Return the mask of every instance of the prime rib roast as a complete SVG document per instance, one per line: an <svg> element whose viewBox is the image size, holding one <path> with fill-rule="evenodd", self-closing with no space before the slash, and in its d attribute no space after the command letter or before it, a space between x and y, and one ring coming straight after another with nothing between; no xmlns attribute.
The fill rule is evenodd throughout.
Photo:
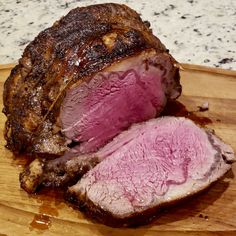
<svg viewBox="0 0 236 236"><path fill-rule="evenodd" d="M139 122L153 118L160 114L168 100L177 98L181 92L181 86L179 82L179 71L175 61L158 38L153 35L148 23L142 21L140 17L136 12L124 5L112 4L103 4L74 9L52 26L42 32L27 46L19 63L12 71L4 86L4 112L7 117L5 136L8 148L16 153L26 153L34 155L53 156L59 156L75 146L78 153L87 153L95 151L133 123Z"/></svg>
<svg viewBox="0 0 236 236"><path fill-rule="evenodd" d="M21 187L29 193L33 193L41 187L59 187L67 190L67 199L88 215L108 225L123 226L145 223L156 215L157 209L190 196L206 188L221 177L229 170L234 159L233 149L208 130L202 129L186 118L166 117L156 118L163 110L167 102L180 96L181 92L178 64L158 38L153 35L149 22L143 22L138 14L127 6L109 3L73 9L49 28L40 33L26 48L17 66L13 69L4 86L4 112L7 117L5 132L7 147L16 154L23 153L36 158L20 175Z"/></svg>

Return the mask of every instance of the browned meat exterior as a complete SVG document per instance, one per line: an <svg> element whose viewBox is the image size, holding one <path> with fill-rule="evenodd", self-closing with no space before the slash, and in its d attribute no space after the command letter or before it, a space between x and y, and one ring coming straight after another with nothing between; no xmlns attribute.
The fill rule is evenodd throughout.
<svg viewBox="0 0 236 236"><path fill-rule="evenodd" d="M51 160L46 160L41 158L37 158L27 166L24 170L20 175L20 182L21 186L26 192L30 193L34 193L42 187L59 188L65 188L76 183L81 177L91 169L97 165L102 159L97 156L93 154L79 156L74 157L67 154L61 157Z"/></svg>
<svg viewBox="0 0 236 236"><path fill-rule="evenodd" d="M43 31L27 46L19 63L12 71L4 86L4 107L3 111L7 117L5 136L8 148L16 153L24 152L34 154L42 154L61 155L68 149L66 140L64 136L61 132L61 124L59 120L60 107L68 89L74 84L87 80L98 72L119 61L140 54L143 50L150 49L154 49L157 55L163 55L169 63L175 64L175 60L171 57L162 43L153 35L148 23L143 22L138 14L127 6L109 3L73 9L66 16L55 22L53 26ZM181 89L179 82L179 75L178 68L171 67L171 75L178 85L179 91L176 97L180 95ZM159 66L163 69L163 65Z"/></svg>

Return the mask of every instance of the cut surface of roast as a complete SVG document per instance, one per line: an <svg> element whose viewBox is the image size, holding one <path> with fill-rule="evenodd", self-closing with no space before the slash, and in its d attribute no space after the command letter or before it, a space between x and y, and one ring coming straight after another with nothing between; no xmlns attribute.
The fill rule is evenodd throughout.
<svg viewBox="0 0 236 236"><path fill-rule="evenodd" d="M128 128L131 124L151 119L159 115L168 100L177 98L181 92L181 86L179 82L179 71L176 66L176 62L158 38L154 36L147 23L142 21L139 15L127 6L110 3L78 8L71 11L52 26L42 32L27 46L19 63L12 71L4 86L4 112L7 117L5 135L7 142L7 147L15 153L25 153L47 157L62 155L72 147L77 154L84 154L96 151L119 133Z"/></svg>
<svg viewBox="0 0 236 236"><path fill-rule="evenodd" d="M205 189L220 178L231 168L231 164L235 159L233 149L221 140L210 131L200 128L188 119L167 116L132 125L128 130L123 132L94 154L75 156L68 154L54 160L43 161L37 158L21 175L21 185L26 191L31 193L37 190L38 186L69 188L67 194L67 199L92 218L109 225L118 226L141 224L146 223L155 216L160 208L178 201L201 191Z"/></svg>
<svg viewBox="0 0 236 236"><path fill-rule="evenodd" d="M146 51L135 57L126 60L113 66L108 68L110 70L96 74L89 83L83 83L70 89L67 94L62 106L61 115L62 127L62 131L68 139L79 143L78 148L78 153L88 153L93 152L104 145L109 140L134 123L148 120L157 116L163 109L167 101L167 97L173 99L179 96L179 87L169 74L167 75L163 65L170 68L172 65L168 61L168 57L160 59L154 51ZM157 65L161 62L162 65Z"/></svg>
<svg viewBox="0 0 236 236"><path fill-rule="evenodd" d="M107 157L86 174L73 186L69 187L67 196L69 200L75 204L88 215L106 224L115 226L139 224L144 223L154 216L159 208L185 198L201 191L220 178L231 168L231 164L234 159L234 153L231 147L225 144L212 133L198 127L190 120L183 118L166 117L164 118L154 119L141 124L133 125L129 130L122 133L95 155Z"/></svg>

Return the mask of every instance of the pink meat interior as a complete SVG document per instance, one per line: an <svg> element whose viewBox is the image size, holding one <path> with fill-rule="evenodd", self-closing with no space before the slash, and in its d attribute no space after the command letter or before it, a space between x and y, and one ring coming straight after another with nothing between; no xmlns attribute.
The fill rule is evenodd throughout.
<svg viewBox="0 0 236 236"><path fill-rule="evenodd" d="M112 71L107 71L101 72L94 76L89 82L85 82L72 88L67 92L66 97L63 103L60 116L62 125L62 131L69 140L80 143L77 147L76 151L80 153L86 153L95 151L132 124L153 118L161 112L166 103L165 89L165 85L162 80L165 72L153 63L153 58L142 60L137 60L121 64Z"/></svg>
<svg viewBox="0 0 236 236"><path fill-rule="evenodd" d="M125 211L130 212L129 208L133 209L149 207L158 201L157 196L163 196L168 190L171 185L180 185L184 183L189 179L197 180L206 178L210 175L210 171L215 162L215 156L216 152L210 143L206 132L195 125L190 121L183 118L164 118L150 121L144 124L136 125L119 135L111 142L98 152L98 155L107 158L86 174L86 177L81 179L80 186L84 186L89 197L92 201L97 202L106 208L112 203L114 207L119 206Z"/></svg>

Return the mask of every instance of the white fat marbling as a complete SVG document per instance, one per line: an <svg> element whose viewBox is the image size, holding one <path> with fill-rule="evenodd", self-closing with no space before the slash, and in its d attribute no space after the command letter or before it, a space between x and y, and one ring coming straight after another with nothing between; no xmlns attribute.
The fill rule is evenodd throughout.
<svg viewBox="0 0 236 236"><path fill-rule="evenodd" d="M220 1L212 0L153 0L149 1L139 0L133 0L119 1L113 0L113 2L122 3L126 4L133 8L141 14L143 19L148 20L151 24L154 34L157 35L179 62L191 63L236 70L236 0L224 0ZM0 3L0 63L7 63L16 62L21 55L26 45L42 30L50 26L63 15L64 15L71 9L80 6L104 2L112 2L111 0L96 1L86 0L77 1L73 0L64 1L58 0L33 0L29 1L23 0L2 0Z"/></svg>

